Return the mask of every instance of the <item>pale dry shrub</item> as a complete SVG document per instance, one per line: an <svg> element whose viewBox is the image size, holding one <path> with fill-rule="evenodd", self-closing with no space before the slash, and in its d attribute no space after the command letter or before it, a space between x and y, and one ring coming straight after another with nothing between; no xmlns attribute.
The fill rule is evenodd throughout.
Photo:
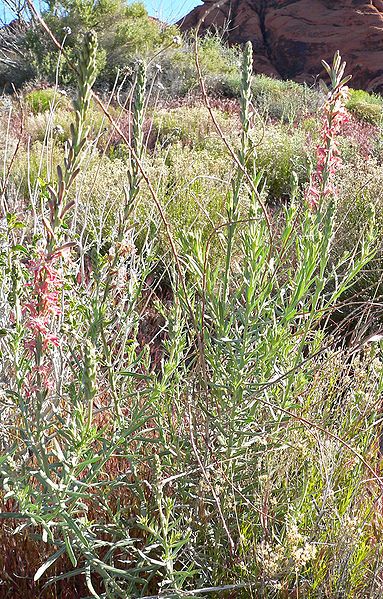
<svg viewBox="0 0 383 599"><path fill-rule="evenodd" d="M189 145L197 149L209 148L212 153L219 151L222 152L223 148L223 144L217 132L207 109L202 106L193 106L189 107L181 107L170 109L165 108L155 111L152 118L153 126L152 135L156 137L157 143L163 146L180 142L185 145ZM223 132L229 139L234 140L239 135L240 125L238 118L231 114L218 110L214 110L214 114Z"/></svg>

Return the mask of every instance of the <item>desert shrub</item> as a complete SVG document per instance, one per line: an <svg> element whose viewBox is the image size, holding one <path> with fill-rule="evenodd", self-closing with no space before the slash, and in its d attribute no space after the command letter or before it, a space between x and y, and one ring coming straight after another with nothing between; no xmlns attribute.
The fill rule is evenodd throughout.
<svg viewBox="0 0 383 599"><path fill-rule="evenodd" d="M26 31L24 45L26 54L33 70L33 79L41 80L53 85L58 82L62 85L68 86L75 83L76 76L69 65L73 63L76 59L76 43L71 35L71 30L70 26L65 24L61 17L57 17L53 14L43 14L44 20L60 42L65 48L65 53L58 50L50 38L47 39L42 33L43 29L39 24L33 22L31 27ZM101 70L106 66L105 51L98 49L97 61L98 69ZM76 38L81 36L81 28L75 32Z"/></svg>
<svg viewBox="0 0 383 599"><path fill-rule="evenodd" d="M283 81L271 78L264 75L258 75L253 79L252 89L254 96L254 100L260 114L266 118L274 119L286 122L293 122L297 120L301 120L311 114L316 112L320 103L320 95L316 90L312 89L306 85L301 85L291 81Z"/></svg>
<svg viewBox="0 0 383 599"><path fill-rule="evenodd" d="M193 66L189 61L188 53L189 51L186 46L182 51L170 52L172 51L166 51L157 57L156 61L149 66L149 76L150 80L155 82L154 89L158 96L163 98L176 97L185 97L195 85L195 75L193 70Z"/></svg>
<svg viewBox="0 0 383 599"><path fill-rule="evenodd" d="M209 93L216 95L224 95L228 97L238 97L240 77L238 48L234 47L228 47L218 34L208 34L199 41L199 54L201 70ZM200 88L195 64L193 40L184 35L182 47L170 49L156 58L156 64L151 68L156 68L158 72L158 81L161 85L161 91L172 96L183 96Z"/></svg>
<svg viewBox="0 0 383 599"><path fill-rule="evenodd" d="M154 153L146 158L146 166L151 177L156 180L161 201L166 208L169 223L176 238L189 228L201 231L202 237L206 239L215 223L219 220L224 210L225 194L232 167L227 161L222 146L212 152L208 144L198 148L173 141L171 145L162 149L158 147ZM77 200L76 225L78 232L83 231L90 243L97 238L107 240L116 226L118 215L118 207L123 200L128 173L129 153L111 158L94 148L84 163L83 170L71 192L71 199ZM17 182L25 196L29 191L38 189L42 181L52 181L55 177L55 172L46 158L54 156L57 161L63 152L62 143L56 144L54 151L50 135L44 140L35 142L31 147L28 156L21 156L17 161ZM158 252L166 254L169 250L168 241L163 230L158 231L158 216L149 194L143 188L136 209L137 225L140 230L147 227L150 240L159 242ZM43 123L41 123L39 131L43 131Z"/></svg>
<svg viewBox="0 0 383 599"><path fill-rule="evenodd" d="M53 114L48 112L43 113L39 113L35 115L31 114L26 117L26 124L30 140L32 144L37 141L42 142L54 141L62 144L67 138L69 130L69 126L68 122L70 118L70 112L62 112ZM34 151L32 147L32 152Z"/></svg>
<svg viewBox="0 0 383 599"><path fill-rule="evenodd" d="M203 74L216 75L227 75L240 74L240 54L238 48L234 46L231 47L224 43L222 37L217 34L208 33L201 39L199 46L199 56L202 72Z"/></svg>
<svg viewBox="0 0 383 599"><path fill-rule="evenodd" d="M312 153L313 149L308 141L307 135L303 131L296 129L292 130L281 125L269 125L265 131L257 129L255 137L257 160L260 168L264 169L266 184L270 198L276 200L289 196L294 182L294 172L297 176L299 185L303 186L307 182L310 168L310 162L313 158Z"/></svg>
<svg viewBox="0 0 383 599"><path fill-rule="evenodd" d="M59 73L60 81L64 83L75 82L76 76L67 65L75 58L77 42L83 31L92 28L99 34L100 42L97 57L97 62L101 83L112 85L118 73L124 75L138 54L143 58L157 51L162 47L169 44L177 32L176 27L164 27L161 23L150 18L143 4L139 2L127 3L123 0L114 0L91 3L85 1L77 2L64 0L63 2L51 2L47 10L43 11L43 16L49 27L60 42L65 42L66 57L61 55L49 39L42 34L41 28L37 25L27 32L26 44L37 76L47 79L53 83L56 79L56 74Z"/></svg>
<svg viewBox="0 0 383 599"><path fill-rule="evenodd" d="M187 144L197 149L210 148L213 154L222 151L222 140L220 140L208 111L205 107L195 106L197 107L183 107L172 109L163 109L155 111L152 118L152 134L159 145L164 146L177 143ZM239 131L239 124L238 119L230 115L219 110L215 110L215 115L220 126L225 133L230 138L235 139L236 132L235 130Z"/></svg>
<svg viewBox="0 0 383 599"><path fill-rule="evenodd" d="M53 88L44 88L40 89L33 89L24 95L24 101L27 109L35 115L51 110L52 112L58 110L69 110L71 107L71 102L64 91Z"/></svg>
<svg viewBox="0 0 383 599"><path fill-rule="evenodd" d="M70 123L73 116L70 95L61 91L49 88L41 90L39 89L26 93L24 99L27 110L25 117L25 130L32 144L36 141L51 141L63 145L70 134ZM103 149L109 140L110 128L110 123L95 102L91 101L86 119L86 125L89 129L90 133L94 139L94 144ZM114 118L119 114L116 109L110 108Z"/></svg>
<svg viewBox="0 0 383 599"><path fill-rule="evenodd" d="M378 126L382 121L383 111L383 101L381 97L375 94L369 93L363 90L357 90L351 89L349 93L349 99L347 103L347 108L359 119Z"/></svg>
<svg viewBox="0 0 383 599"><path fill-rule="evenodd" d="M314 117L316 116L312 116L304 119L300 124L300 126L301 130L312 136L315 140L317 138L318 134L319 127L319 123L318 118Z"/></svg>
<svg viewBox="0 0 383 599"><path fill-rule="evenodd" d="M157 153L150 168L151 175L161 182L161 197L167 213L175 238L182 236L184 231L192 230L199 231L202 239L206 240L215 223L219 222L224 210L225 190L231 174L232 166L227 162L225 153L222 149L212 153L209 147L203 147L196 149L177 143ZM143 205L145 215L148 211L150 197Z"/></svg>
<svg viewBox="0 0 383 599"><path fill-rule="evenodd" d="M239 97L240 93L240 58L238 48L234 46L230 47L216 34L208 34L201 41L199 47L199 55L202 74L206 81L206 85L209 92L214 95L229 97Z"/></svg>
<svg viewBox="0 0 383 599"><path fill-rule="evenodd" d="M77 181L71 197L76 201L79 197L84 199L78 204L77 221L78 230L83 230L90 242L97 238L105 241L111 238L112 232L116 226L120 206L124 198L124 188L128 174L128 168L126 163L120 159L111 160L94 149L84 165L84 169Z"/></svg>
<svg viewBox="0 0 383 599"><path fill-rule="evenodd" d="M146 159L146 168L151 178L156 181L157 192L166 211L168 223L176 240L183 235L183 231L192 230L199 231L204 241L208 238L215 223L219 221L224 211L225 192L232 167L227 161L222 149L213 154L208 147L195 148L175 142L168 147L158 149ZM118 207L123 199L128 170L128 157L109 159L101 154L95 152L85 164L85 168L77 183L74 197L81 198L77 214L79 230L84 228L90 240L97 237L108 239L116 225ZM157 211L145 187L141 192L136 208L136 219L140 243L144 237L157 244L157 250L160 255L169 253L169 241L159 223ZM219 251L215 243L214 249Z"/></svg>
<svg viewBox="0 0 383 599"><path fill-rule="evenodd" d="M338 189L339 199L339 211L338 216L339 222L344 221L344 233L343 242L349 243L349 247L355 244L357 238L360 234L366 222L366 214L373 210L378 221L378 231L380 228L381 220L383 215L381 214L382 194L382 175L380 166L376 159L372 157L366 158L357 151L353 143L348 152L348 161L339 173Z"/></svg>
<svg viewBox="0 0 383 599"><path fill-rule="evenodd" d="M253 595L273 599L297 596L318 599L382 595L382 582L376 573L381 557L381 404L383 373L381 348L365 344L363 351L338 347L323 325L357 277L370 262L376 233L372 230L343 251L341 264L336 260L339 207L332 197L323 197L314 205L302 200L297 185L286 186L293 169L301 181L307 133L281 125L266 125L263 138L252 116L252 47L247 43L243 54L240 112L241 127L232 151L202 143L202 134L190 118L176 143L145 149L146 69L141 63L131 97L131 139L122 134L126 154L109 160L85 134L96 67L96 39L90 33L84 40L70 137L64 145L37 141L14 161L0 225L0 472L3 526L0 573L7 595L51 597L66 594L111 599L154 596L173 597L231 593L240 599ZM265 181L274 197L290 194L277 212L264 205ZM335 97L343 74L336 58L330 73ZM23 170L32 181L23 188L18 178ZM23 191L9 209L14 186ZM21 539L24 559L20 560L14 539Z"/></svg>
<svg viewBox="0 0 383 599"><path fill-rule="evenodd" d="M343 253L351 250L364 236L368 235L371 219L375 222L377 234L377 240L374 259L363 269L349 292L348 297L355 303L351 305L351 312L358 306L363 310L363 302L373 295L376 301L376 307L371 306L369 327L379 326L378 322L382 318L379 303L383 293L382 263L383 257L383 238L381 234L383 223L382 201L383 203L382 190L383 181L379 163L372 156L367 160L359 154L354 153L352 162L349 155L349 164L339 173L338 191L339 195L337 217L337 232L334 244L334 255L337 259L341 259Z"/></svg>
<svg viewBox="0 0 383 599"><path fill-rule="evenodd" d="M28 91L24 96L23 101L26 107L25 124L25 128L32 146L36 141L43 142L52 142L63 143L67 139L70 132L69 128L71 117L71 100L65 93L52 88Z"/></svg>

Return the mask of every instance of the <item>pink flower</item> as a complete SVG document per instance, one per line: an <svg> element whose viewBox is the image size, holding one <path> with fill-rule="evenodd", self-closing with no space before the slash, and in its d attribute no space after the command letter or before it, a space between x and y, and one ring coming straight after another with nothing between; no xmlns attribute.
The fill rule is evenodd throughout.
<svg viewBox="0 0 383 599"><path fill-rule="evenodd" d="M37 365L32 368L27 377L25 386L27 397L31 397L34 393L39 392L46 393L53 390L54 384L52 377L52 365L45 363L38 366Z"/></svg>
<svg viewBox="0 0 383 599"><path fill-rule="evenodd" d="M305 198L310 208L314 209L318 207L321 198L332 196L336 195L336 188L334 184L334 179L337 172L342 164L340 153L336 138L339 134L343 125L349 121L349 117L345 108L344 103L347 98L348 88L344 87L336 87L329 95L323 107L323 117L322 128L320 136L320 143L317 148L317 167L315 172L311 177L310 183L305 194Z"/></svg>
<svg viewBox="0 0 383 599"><path fill-rule="evenodd" d="M25 348L35 363L29 374L25 383L25 388L28 396L37 392L48 392L53 388L52 369L47 351L59 345L59 338L52 330L54 319L61 314L60 301L62 282L57 266L58 259L66 252L60 249L52 253L41 253L38 259L29 261L27 267L31 275L31 280L27 285L30 291L29 301L24 305L22 312L25 317L25 326L27 330L27 337L25 341Z"/></svg>

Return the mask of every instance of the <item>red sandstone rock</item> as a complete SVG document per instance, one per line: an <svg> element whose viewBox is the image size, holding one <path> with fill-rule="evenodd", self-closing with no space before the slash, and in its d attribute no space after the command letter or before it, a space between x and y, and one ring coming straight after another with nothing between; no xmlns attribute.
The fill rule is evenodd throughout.
<svg viewBox="0 0 383 599"><path fill-rule="evenodd" d="M331 60L336 50L340 51L343 59L348 63L347 73L353 73L352 86L377 91L383 91L383 0L223 0L218 8L214 7L217 3L212 0L203 0L204 4L187 15L180 24L183 30L195 27L201 17L205 16L201 31L214 27L225 29L230 43L243 43L251 39L254 49L254 67L256 72L277 77L312 83L318 75L322 76L321 59Z"/></svg>

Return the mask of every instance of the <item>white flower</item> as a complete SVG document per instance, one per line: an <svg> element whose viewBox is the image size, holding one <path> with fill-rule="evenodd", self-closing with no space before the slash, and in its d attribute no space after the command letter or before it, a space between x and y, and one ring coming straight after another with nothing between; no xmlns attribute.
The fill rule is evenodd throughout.
<svg viewBox="0 0 383 599"><path fill-rule="evenodd" d="M53 134L59 136L64 134L64 130L63 128L60 124L56 124L53 128L52 130Z"/></svg>

